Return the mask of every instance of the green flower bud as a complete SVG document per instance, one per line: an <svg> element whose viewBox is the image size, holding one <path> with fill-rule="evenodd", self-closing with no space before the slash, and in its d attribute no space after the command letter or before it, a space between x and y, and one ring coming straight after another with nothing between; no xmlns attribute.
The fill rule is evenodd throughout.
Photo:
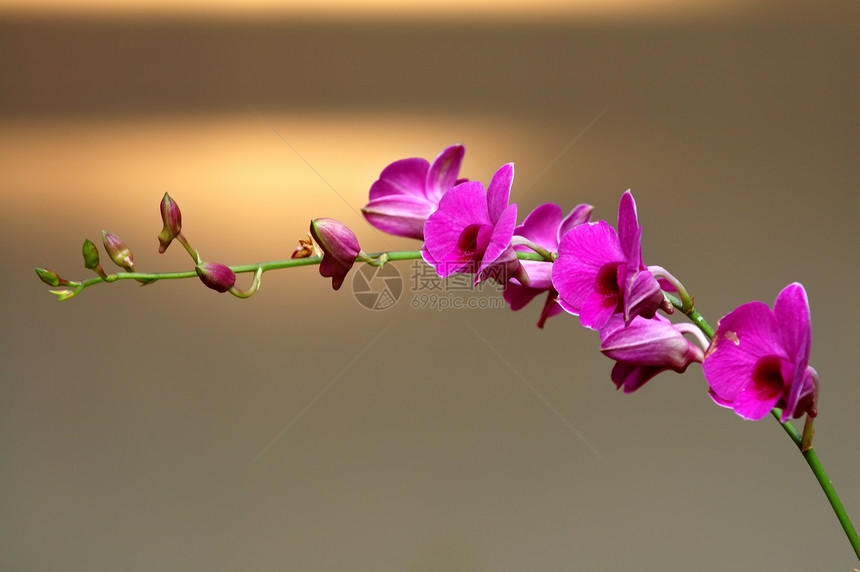
<svg viewBox="0 0 860 572"><path fill-rule="evenodd" d="M84 265L87 269L96 270L99 266L99 253L95 244L88 239L85 239L82 249L82 252L84 260Z"/></svg>
<svg viewBox="0 0 860 572"><path fill-rule="evenodd" d="M35 270L39 278L46 284L52 287L56 287L60 285L60 277L53 271L48 269L42 268L36 268Z"/></svg>
<svg viewBox="0 0 860 572"><path fill-rule="evenodd" d="M81 286L79 282L70 281L61 277L55 272L49 269L41 268L36 268L35 270L40 279L46 284L53 287L62 286L70 286L74 287Z"/></svg>

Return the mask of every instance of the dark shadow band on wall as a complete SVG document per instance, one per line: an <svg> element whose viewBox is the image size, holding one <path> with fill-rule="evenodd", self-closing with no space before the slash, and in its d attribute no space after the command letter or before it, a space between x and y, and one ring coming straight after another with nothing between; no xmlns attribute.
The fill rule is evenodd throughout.
<svg viewBox="0 0 860 572"><path fill-rule="evenodd" d="M792 15L792 9L774 13L753 12L732 19L523 22L508 21L332 22L317 20L214 20L131 18L0 17L0 117L103 116L135 114L205 114L248 108L382 112L492 112L551 116L579 105L600 109L633 90L656 106L670 81L689 98L712 98L715 90L731 102L746 98L749 79L755 77L757 90L766 87L777 101L789 90L830 83L851 49L853 30L848 20L835 11L820 10L815 23ZM740 68L726 69L725 62L744 62ZM833 69L819 64L833 61Z"/></svg>

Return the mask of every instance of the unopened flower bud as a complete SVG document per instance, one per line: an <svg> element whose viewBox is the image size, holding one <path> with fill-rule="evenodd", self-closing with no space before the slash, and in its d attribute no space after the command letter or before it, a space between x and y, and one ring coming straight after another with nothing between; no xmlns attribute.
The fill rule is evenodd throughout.
<svg viewBox="0 0 860 572"><path fill-rule="evenodd" d="M88 239L85 240L82 247L82 252L84 260L84 265L87 269L96 270L99 266L99 253L95 244Z"/></svg>
<svg viewBox="0 0 860 572"><path fill-rule="evenodd" d="M177 237L181 232L181 212L176 202L166 192L160 204L161 217L163 222L163 228L161 232L158 236L159 244L159 253L164 253L173 239Z"/></svg>
<svg viewBox="0 0 860 572"><path fill-rule="evenodd" d="M133 256L130 250L120 238L113 234L102 231L103 244L109 256L115 264L130 272L134 272L134 267Z"/></svg>
<svg viewBox="0 0 860 572"><path fill-rule="evenodd" d="M60 285L60 278L58 274L51 270L43 268L36 268L35 270L39 278L46 284L52 287L56 287Z"/></svg>
<svg viewBox="0 0 860 572"><path fill-rule="evenodd" d="M55 272L49 269L43 268L36 268L35 270L40 279L46 284L53 287L62 286L71 286L75 287L80 286L79 282L70 281L61 277Z"/></svg>
<svg viewBox="0 0 860 572"><path fill-rule="evenodd" d="M323 258L320 264L320 274L324 277L331 277L334 291L339 289L361 250L357 239L354 233L342 223L334 219L328 218L321 218L311 221L310 232L323 251Z"/></svg>
<svg viewBox="0 0 860 572"><path fill-rule="evenodd" d="M195 269L202 282L208 287L222 293L227 291L233 287L236 281L236 275L229 267L218 263L204 262L197 265Z"/></svg>

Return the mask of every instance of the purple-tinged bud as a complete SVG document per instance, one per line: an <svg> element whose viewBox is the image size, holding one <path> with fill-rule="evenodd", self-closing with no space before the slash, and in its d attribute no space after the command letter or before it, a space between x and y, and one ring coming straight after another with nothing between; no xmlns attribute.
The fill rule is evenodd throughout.
<svg viewBox="0 0 860 572"><path fill-rule="evenodd" d="M94 243L88 239L85 239L82 248L82 252L84 260L84 267L91 270L96 270L99 266L100 261L98 249Z"/></svg>
<svg viewBox="0 0 860 572"><path fill-rule="evenodd" d="M181 212L176 202L166 192L160 204L160 211L163 224L163 228L161 232L158 236L159 244L159 253L164 253L173 239L180 235L181 231Z"/></svg>
<svg viewBox="0 0 860 572"><path fill-rule="evenodd" d="M696 335L696 329L689 324L674 324L659 314L650 320L637 315L626 328L621 314L614 314L604 327L600 329L601 343L601 352L617 361L610 376L618 388L624 387L625 394L634 391L658 374L669 369L680 373L684 372L690 363L704 361L704 352L701 348L683 336L684 332Z"/></svg>
<svg viewBox="0 0 860 572"><path fill-rule="evenodd" d="M134 265L132 252L118 236L102 230L102 235L104 247L112 261L129 272L134 272Z"/></svg>
<svg viewBox="0 0 860 572"><path fill-rule="evenodd" d="M334 219L328 218L320 218L311 221L310 228L311 235L323 251L323 258L320 264L320 274L324 277L331 277L333 290L339 290L347 274L354 264L356 258L361 251L358 241L354 233L342 223Z"/></svg>
<svg viewBox="0 0 860 572"><path fill-rule="evenodd" d="M204 262L194 267L202 282L208 287L221 293L228 291L233 287L236 281L236 275L229 267L218 263Z"/></svg>

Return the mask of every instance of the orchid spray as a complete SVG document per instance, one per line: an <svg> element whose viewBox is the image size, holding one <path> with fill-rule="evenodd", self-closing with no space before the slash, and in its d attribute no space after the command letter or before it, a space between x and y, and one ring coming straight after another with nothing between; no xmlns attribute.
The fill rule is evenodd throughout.
<svg viewBox="0 0 860 572"><path fill-rule="evenodd" d="M401 159L387 166L370 188L369 202L362 210L369 223L381 231L422 241L418 250L364 253L353 231L332 218L318 218L310 222L309 233L288 259L236 266L204 260L185 237L179 205L166 193L159 204L163 227L157 238L161 254L176 239L192 258L193 267L186 272L150 273L136 271L131 250L117 235L103 232L102 241L109 259L122 270L110 274L103 268L97 244L85 239L82 249L84 267L96 275L83 280L70 280L49 269L37 268L36 273L60 300L69 299L98 284L134 279L142 284L171 279L199 278L206 287L246 299L257 291L265 271L318 264L321 277L330 278L336 291L357 262L379 267L398 260L424 260L440 278L464 274L475 286L490 279L504 287L504 298L513 310L520 310L540 294L547 293L538 324L542 328L549 317L565 313L577 316L583 327L598 331L601 352L615 361L610 377L616 387L632 393L667 369L683 374L691 364L701 363L713 402L748 420L759 420L771 414L793 440L819 482L855 553L860 559L860 539L812 447L813 421L818 414L819 374L808 364L811 346L811 319L806 290L796 282L779 291L772 308L760 301L743 304L719 320L715 330L699 313L683 284L661 266L645 266L635 200L630 190L621 195L616 227L603 220L592 221L592 206L579 204L563 217L563 208L550 203L539 206L518 223L517 205L509 203L514 176L514 164L500 166L487 185L459 178L465 147L456 144L441 151L432 163L422 158ZM236 287L237 274L252 273L254 277L246 291ZM678 312L690 320L676 324L667 317ZM799 433L790 420L806 418Z"/></svg>

